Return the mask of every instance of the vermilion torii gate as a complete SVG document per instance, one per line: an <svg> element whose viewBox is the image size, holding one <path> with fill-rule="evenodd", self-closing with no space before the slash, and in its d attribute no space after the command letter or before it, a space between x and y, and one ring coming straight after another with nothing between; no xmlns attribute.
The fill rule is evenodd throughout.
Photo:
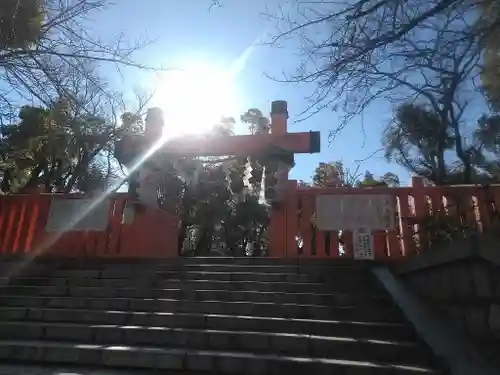
<svg viewBox="0 0 500 375"><path fill-rule="evenodd" d="M161 166L170 158L205 156L219 157L226 156L248 156L262 158L271 161L270 165L266 165L266 171L273 173L276 184L272 189L266 189L266 199L273 204L270 232L271 244L271 255L278 255L285 250L281 248L284 244L276 243L277 239L282 238L286 225L284 212L285 208L278 203L286 198L288 186L288 173L294 162L294 153L318 153L320 149L320 132L310 132L288 133L287 125L288 113L286 101L273 101L271 107L271 117L270 130L269 134L217 136L208 135L183 137L169 140L160 146L154 147L162 137L164 123L161 110L154 108L149 110L144 134L136 134L125 136L120 145L118 159L127 166L133 165L142 155L149 154L145 161L136 168L129 185L131 196L136 195L139 202L145 203L150 205L154 199L146 200L141 194L146 183L157 184L154 177L160 173ZM157 165L158 174L154 172L155 168L150 165Z"/></svg>

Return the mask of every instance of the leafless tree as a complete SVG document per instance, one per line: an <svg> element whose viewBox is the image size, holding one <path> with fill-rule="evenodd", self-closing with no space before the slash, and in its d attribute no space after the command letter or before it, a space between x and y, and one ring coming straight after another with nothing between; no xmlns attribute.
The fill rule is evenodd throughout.
<svg viewBox="0 0 500 375"><path fill-rule="evenodd" d="M430 82L426 85L435 90L446 77L439 77L449 73L454 74L453 60L461 59L460 63L465 65L467 58L477 57L481 39L476 18L469 16L473 8L469 1L435 0L382 0L312 1L292 0L293 9L282 13L280 26L288 27L272 39L272 43L277 44L284 39L291 37L301 38L304 58L296 72L286 77L285 81L300 82L314 82L318 87L311 97L311 109L317 110L327 107L342 104L348 118L361 112L376 99L385 98L400 100L402 88L409 89L418 95L424 90L422 81ZM462 56L457 55L454 50L458 47ZM469 65L478 61L474 59ZM441 65L440 60L445 60Z"/></svg>
<svg viewBox="0 0 500 375"><path fill-rule="evenodd" d="M276 35L271 42L275 44L289 37L299 37L302 43L303 60L295 73L284 78L287 82L311 82L316 84L308 114L312 114L327 107L340 108L346 116L339 126L330 133L334 138L352 117L360 114L374 102L381 99L393 103L408 103L417 102L428 107L440 117L442 125L453 129L457 156L467 169L470 164L467 146L464 141L462 124L466 119L466 110L473 101L477 105L479 87L481 54L489 29L481 26L479 15L474 13L474 6L481 1L435 0L374 0L310 1L294 0L292 9L282 13L281 24L289 27Z"/></svg>

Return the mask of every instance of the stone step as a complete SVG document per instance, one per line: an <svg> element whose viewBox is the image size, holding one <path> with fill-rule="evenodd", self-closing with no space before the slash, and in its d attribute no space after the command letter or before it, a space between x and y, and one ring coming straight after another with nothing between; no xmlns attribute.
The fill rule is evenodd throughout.
<svg viewBox="0 0 500 375"><path fill-rule="evenodd" d="M172 299L116 298L51 297L47 296L0 296L0 306L15 306L31 308L47 307L52 308L67 308L134 311L155 312L188 312L212 314L253 315L259 316L297 318L328 320L328 319L343 320L347 319L376 321L399 322L403 320L402 313L394 307L369 306L365 308L359 308L355 306L300 305L294 304L281 304L266 302L252 302L244 301L238 302L216 301L199 301Z"/></svg>
<svg viewBox="0 0 500 375"><path fill-rule="evenodd" d="M377 283L351 283L347 280L329 284L318 282L315 283L311 282L306 283L280 282L244 281L225 281L203 280L185 280L173 279L158 280L156 284L161 287L169 287L191 289L200 289L200 285L205 289L241 290L254 291L285 292L316 293L328 294L337 292L370 295L386 295L386 291Z"/></svg>
<svg viewBox="0 0 500 375"><path fill-rule="evenodd" d="M24 307L0 307L0 321L74 323L85 323L91 325L117 325L152 326L203 329L268 332L273 333L287 333L307 335L321 335L384 340L403 341L415 340L415 332L411 326L401 323L343 320L318 320L277 317L238 316L223 314L170 313L166 312L152 313L125 311L115 311L76 309L37 308L31 309Z"/></svg>
<svg viewBox="0 0 500 375"><path fill-rule="evenodd" d="M182 299L199 301L216 300L234 302L240 301L257 302L267 302L301 304L322 305L354 305L365 304L381 306L393 306L393 301L387 296L367 296L344 293L329 294L307 293L289 293L225 290L193 290L177 288L154 289L150 287L131 288L123 287L97 287L75 286L55 285L45 286L34 283L29 285L10 285L0 288L1 296L24 296L28 295L76 297L109 298L155 298Z"/></svg>
<svg viewBox="0 0 500 375"><path fill-rule="evenodd" d="M181 269L195 271L228 272L228 271L245 272L280 273L296 273L338 275L363 276L370 273L369 268L341 267L336 267L320 265L277 264L266 264L262 265L250 264L232 264L228 263L224 264L212 263L186 263L176 262L178 263L158 264L142 267L140 268L150 267L157 270L179 270ZM100 269L119 268L138 268L133 265L106 265ZM77 268L76 264L73 268Z"/></svg>
<svg viewBox="0 0 500 375"><path fill-rule="evenodd" d="M206 272L237 273L278 274L270 277L287 279L299 274L303 278L308 277L312 279L328 279L335 280L348 278L361 281L374 280L368 267L340 266L309 265L281 264L260 265L256 264L238 264L224 263L220 264L202 263L186 264L182 261L173 261L165 264L159 263L136 264L132 263L113 263L109 264L92 262L90 264L84 260L76 262L66 263L55 262L11 263L0 263L0 274L47 275L57 272L76 275L86 275L83 277L116 277L121 278L123 273L129 277L154 277L155 273L175 272Z"/></svg>
<svg viewBox="0 0 500 375"><path fill-rule="evenodd" d="M386 365L363 361L354 361L318 358L275 355L257 355L253 353L241 353L230 351L209 351L178 349L173 349L139 346L122 346L76 345L71 343L40 341L6 341L0 341L0 360L20 361L24 363L37 362L76 364L84 366L97 366L132 369L137 368L164 370L182 370L208 372L224 374L300 374L307 371L316 375L348 374L371 375L375 374L408 375L413 375L425 373L437 373L425 367L415 366Z"/></svg>
<svg viewBox="0 0 500 375"><path fill-rule="evenodd" d="M249 352L259 354L277 354L306 357L373 361L396 364L432 366L431 352L422 346L411 342L378 340L332 336L244 331L211 330L159 327L96 325L57 323L0 322L0 340L40 340L70 342L82 344L135 346L147 345L162 347L241 352Z"/></svg>
<svg viewBox="0 0 500 375"><path fill-rule="evenodd" d="M178 261L172 260L166 263L161 261L147 264L137 263L122 263L118 262L107 263L106 260L95 263L96 262L89 263L84 260L76 262L65 263L51 262L36 262L29 264L33 269L48 270L58 269L71 270L94 270L101 271L114 269L132 272L140 271L151 272L166 270L200 270L220 272L234 271L245 272L264 272L287 273L312 273L362 275L370 274L370 267L340 266L336 266L320 264L311 265L294 263L258 264L251 263L247 264L219 263L187 263L183 260ZM21 263L15 262L4 263L0 262L0 271L13 270L19 267Z"/></svg>
<svg viewBox="0 0 500 375"><path fill-rule="evenodd" d="M291 265L303 267L312 266L328 267L334 269L357 269L370 268L377 265L377 262L371 261L355 260L351 258L321 259L302 258L288 259L268 257L184 257L170 260L164 263L188 265L189 264L218 264L241 265Z"/></svg>
<svg viewBox="0 0 500 375"><path fill-rule="evenodd" d="M0 278L0 286L9 284L13 285L66 286L103 287L119 288L128 287L160 289L207 290L224 290L285 293L305 293L322 294L345 293L368 296L387 296L386 292L379 283L351 283L347 280L335 283L306 282L308 283L280 282L238 281L192 280L183 280L178 278L164 279L146 278L146 277L134 279L130 277L116 278L72 278L56 276L51 277L38 275L29 277Z"/></svg>
<svg viewBox="0 0 500 375"><path fill-rule="evenodd" d="M0 259L0 270L3 265L8 266L22 264L60 266L69 267L103 267L112 266L131 265L143 267L151 266L186 265L211 264L225 264L233 266L243 265L258 266L275 266L324 267L335 269L368 269L374 266L377 266L377 262L366 260L355 260L347 258L325 259L298 258L294 259L288 259L268 257L184 257L159 259L137 258L128 258L124 257L118 258L86 257L83 259L80 257L69 257L65 258L60 256L53 257L44 255L38 256L34 260L31 256L17 255L2 255L2 259Z"/></svg>
<svg viewBox="0 0 500 375"><path fill-rule="evenodd" d="M231 281L262 282L320 283L328 282L330 283L345 282L348 280L350 284L361 283L368 286L370 282L377 283L376 277L369 275L358 276L352 275L348 277L345 275L331 274L327 275L323 274L262 272L220 271L216 272L208 271L176 270L159 270L148 272L145 270L133 270L123 269L112 268L103 270L94 270L58 269L53 271L51 275L57 277L65 277L73 279L94 278L121 279L125 278L130 279L134 279L145 278L150 280L167 279L196 280Z"/></svg>
<svg viewBox="0 0 500 375"><path fill-rule="evenodd" d="M159 370L180 374L208 373L219 374L302 374L307 371L317 374L361 375L366 374L423 374L436 365L432 353L417 337L415 331L371 272L374 262L355 262L351 260L289 261L270 258L186 258L158 260L112 259L60 259L41 257L32 262L0 261L0 277L0 292L0 361L37 362L124 369Z"/></svg>

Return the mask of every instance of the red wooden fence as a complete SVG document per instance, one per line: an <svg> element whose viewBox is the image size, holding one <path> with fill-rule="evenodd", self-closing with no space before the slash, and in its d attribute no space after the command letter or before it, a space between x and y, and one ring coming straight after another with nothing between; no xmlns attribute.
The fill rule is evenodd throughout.
<svg viewBox="0 0 500 375"><path fill-rule="evenodd" d="M142 257L177 256L177 238L169 237L169 233L177 233L178 219L164 212L156 212L136 216L130 225L123 222L126 206L128 202L127 194L115 194L105 197L101 203L106 203L108 208L104 227L98 229L92 228L88 229L75 227L89 207L67 219L67 227L54 230L47 229L52 204L56 201L66 201L87 198L79 195L39 194L35 195L12 195L0 196L0 254L47 254L79 257L83 255L92 256L119 257Z"/></svg>
<svg viewBox="0 0 500 375"><path fill-rule="evenodd" d="M481 231L489 227L496 210L500 205L500 185L485 187L473 185L433 187L424 186L421 179L414 177L411 187L390 188L383 187L341 188L297 188L297 181L289 181L290 185L287 199L281 209L273 214L271 228L271 256L294 258L326 258L353 257L353 236L351 231L342 231L341 236L338 231L320 231L314 226L315 208L315 200L318 195L373 194L389 194L396 197L396 229L372 231L375 260L398 260L418 253L429 236L424 225L419 224L424 217L440 215L454 216L459 201L461 212L465 213L466 224L473 230Z"/></svg>
<svg viewBox="0 0 500 375"><path fill-rule="evenodd" d="M428 215L452 216L456 210L456 203L459 202L467 224L475 230L482 231L490 226L495 217L496 208L500 206L500 185L485 188L478 186L425 187L419 179L414 179L411 187L391 188L386 187L360 188L298 188L296 181L289 181L288 195L280 208L272 212L270 229L271 233L270 256L286 258L326 258L353 257L353 234L348 231L317 231L314 220L316 208L315 200L318 195L373 194L390 194L396 198L396 229L372 231L375 260L398 260L418 253L430 235L418 221ZM141 257L178 257L177 235L179 228L179 221L177 217L162 211L150 211L136 215L130 224L124 218L129 201L126 194L114 194L103 199L106 204L107 215L101 228L93 227L91 218L88 228L75 226L75 218L69 218L62 228L54 230L49 224L57 201L64 202L87 197L77 195L37 194L31 195L12 195L0 196L0 254L58 254L68 256Z"/></svg>

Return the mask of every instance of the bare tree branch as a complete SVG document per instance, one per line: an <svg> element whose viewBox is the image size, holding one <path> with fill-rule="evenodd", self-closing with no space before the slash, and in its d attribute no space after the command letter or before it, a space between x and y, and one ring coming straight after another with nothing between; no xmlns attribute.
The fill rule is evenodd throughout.
<svg viewBox="0 0 500 375"><path fill-rule="evenodd" d="M40 10L44 16L37 33L21 44L0 44L0 81L12 89L7 96L4 92L2 103L6 104L15 102L19 98L49 105L53 104L65 91L64 87L67 74L76 75L95 83L99 82L103 93L111 90L101 76L97 81L95 72L103 64L114 65L118 70L122 67L131 67L148 70L166 70L166 68L146 65L135 60L134 55L150 43L137 41L128 44L122 35L118 35L114 41L105 41L93 34L87 21L97 12L106 9L111 2L106 0L42 0ZM7 0L0 7L8 6L12 0ZM94 72L89 75L89 69Z"/></svg>
<svg viewBox="0 0 500 375"><path fill-rule="evenodd" d="M360 114L378 98L394 102L410 101L424 95L430 102L441 87L440 77L457 69L453 67L452 59L467 59L472 56L477 60L485 30L478 26L478 19L472 15L479 1L437 0L374 0L314 1L292 0L292 10L280 9L281 17L278 27L285 26L284 30L278 32L269 42L272 46L284 39L293 38L301 42L300 53L303 58L294 73L285 75L280 81L295 83L316 83L316 90L307 98L310 104L302 115L307 117L327 107L344 113L344 121L332 134L338 134L348 120ZM462 82L467 80L476 82L478 69L469 72L462 66ZM468 51L466 45L471 44Z"/></svg>

